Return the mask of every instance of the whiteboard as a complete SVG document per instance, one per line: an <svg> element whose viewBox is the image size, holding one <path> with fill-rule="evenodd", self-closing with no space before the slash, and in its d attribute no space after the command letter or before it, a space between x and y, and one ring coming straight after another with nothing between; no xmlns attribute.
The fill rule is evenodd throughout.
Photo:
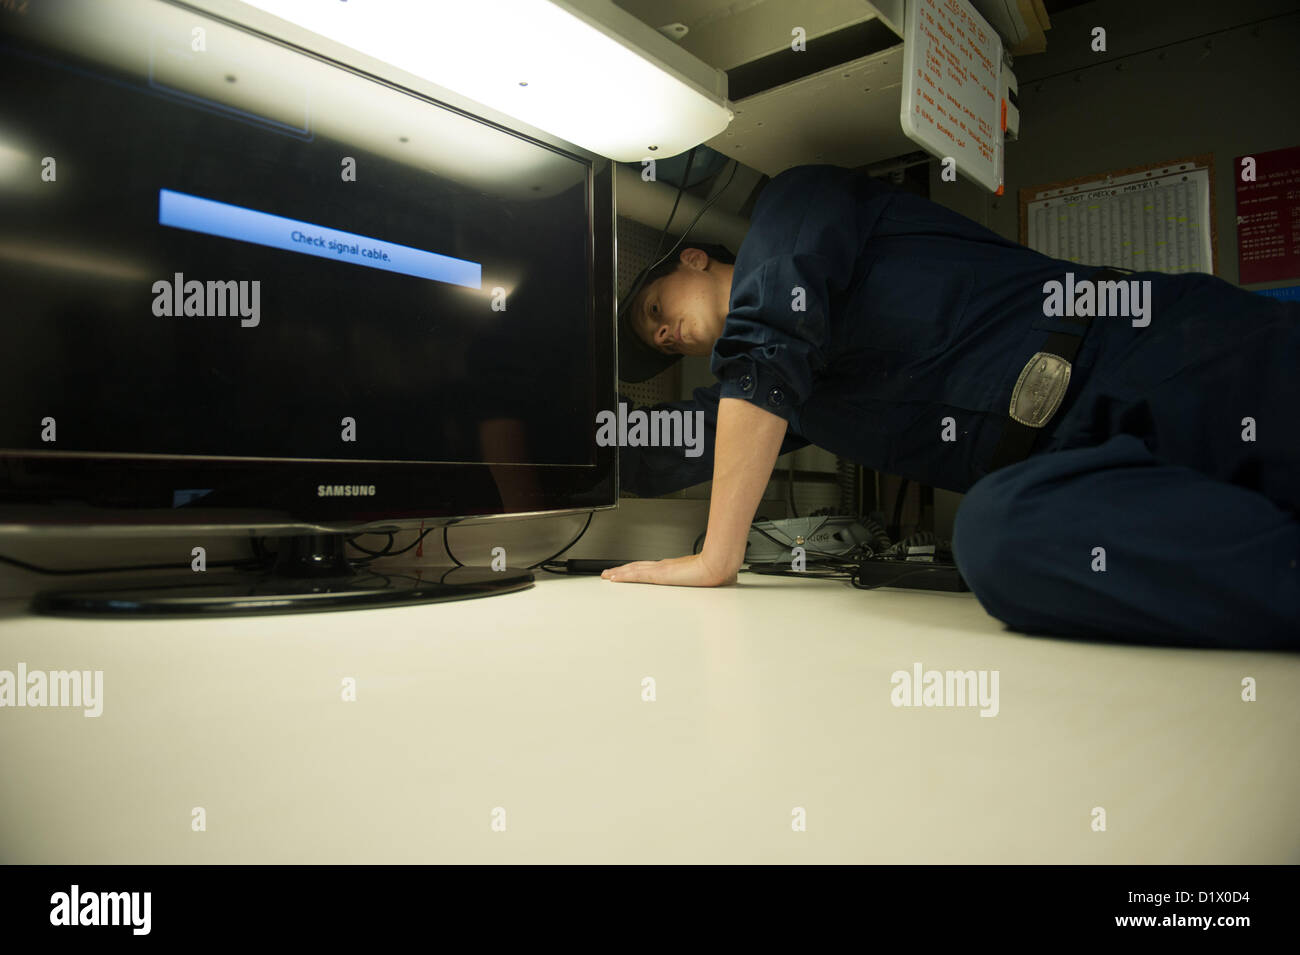
<svg viewBox="0 0 1300 955"><path fill-rule="evenodd" d="M903 92L899 118L904 134L935 157L953 157L957 170L994 192L1001 193L1003 185L1003 140L1002 39L966 0L908 0L905 19L903 63Z"/></svg>
<svg viewBox="0 0 1300 955"><path fill-rule="evenodd" d="M1028 246L1047 255L1084 265L1173 273L1214 272L1211 207L1211 169L1191 161L1169 163L1122 175L1078 181L1074 184L1022 192Z"/></svg>

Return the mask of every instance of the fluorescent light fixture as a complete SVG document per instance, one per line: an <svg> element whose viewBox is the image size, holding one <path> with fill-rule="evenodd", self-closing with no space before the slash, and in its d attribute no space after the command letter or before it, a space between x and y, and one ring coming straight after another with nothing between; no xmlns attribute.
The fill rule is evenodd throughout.
<svg viewBox="0 0 1300 955"><path fill-rule="evenodd" d="M734 116L726 98L726 75L708 66L608 0L242 0L245 3L494 109L602 156L625 163L674 156L721 133Z"/></svg>

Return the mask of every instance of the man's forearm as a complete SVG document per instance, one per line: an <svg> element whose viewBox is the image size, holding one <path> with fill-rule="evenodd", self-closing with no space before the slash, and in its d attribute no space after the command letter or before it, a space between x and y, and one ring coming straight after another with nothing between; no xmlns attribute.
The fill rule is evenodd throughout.
<svg viewBox="0 0 1300 955"><path fill-rule="evenodd" d="M706 563L723 577L731 577L742 565L750 526L778 456L787 427L785 420L747 401L734 398L722 398L719 405L714 457L714 469L708 526L702 555Z"/></svg>

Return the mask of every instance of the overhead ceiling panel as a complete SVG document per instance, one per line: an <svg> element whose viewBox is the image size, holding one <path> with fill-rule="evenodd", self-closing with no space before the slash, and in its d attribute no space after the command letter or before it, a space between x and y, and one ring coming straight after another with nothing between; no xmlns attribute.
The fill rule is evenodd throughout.
<svg viewBox="0 0 1300 955"><path fill-rule="evenodd" d="M683 48L711 66L727 71L736 118L728 128L706 145L770 176L801 163L823 162L855 168L915 152L916 148L901 132L898 115L901 98L902 0L882 0L878 5L857 0L615 0L620 7L676 40ZM802 28L807 50L792 50L795 28Z"/></svg>

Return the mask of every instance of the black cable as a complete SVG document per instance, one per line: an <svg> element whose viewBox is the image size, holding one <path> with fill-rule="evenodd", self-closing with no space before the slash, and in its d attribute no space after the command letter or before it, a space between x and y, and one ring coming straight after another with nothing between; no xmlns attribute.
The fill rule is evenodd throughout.
<svg viewBox="0 0 1300 955"><path fill-rule="evenodd" d="M67 575L172 569L191 569L192 562L82 568L67 569L42 567L19 559L0 555L0 563L5 563L31 572L49 575ZM261 567L263 562L259 559L246 559L207 562L206 567Z"/></svg>
<svg viewBox="0 0 1300 955"><path fill-rule="evenodd" d="M933 531L917 531L890 547L884 552L884 556L897 557L907 557L911 548L915 546L934 545L936 556L943 551L950 548L950 541L940 540Z"/></svg>
<svg viewBox="0 0 1300 955"><path fill-rule="evenodd" d="M910 483L910 479L904 478L901 482L898 490L896 494L893 517L892 523L890 529L894 535L901 537L902 533L901 519L904 500L906 492Z"/></svg>
<svg viewBox="0 0 1300 955"><path fill-rule="evenodd" d="M399 555L406 552L419 545L424 539L434 528L430 527L421 531L414 541L408 546L393 552L393 555Z"/></svg>
<svg viewBox="0 0 1300 955"><path fill-rule="evenodd" d="M836 458L836 482L840 496L838 504L839 514L853 514L860 517L856 494L857 476L857 465L841 456Z"/></svg>
<svg viewBox="0 0 1300 955"><path fill-rule="evenodd" d="M447 554L458 567L462 567L464 566L454 555L450 550L449 544L448 531L450 525L444 525L444 531L443 535L444 539L444 548Z"/></svg>
<svg viewBox="0 0 1300 955"><path fill-rule="evenodd" d="M679 186L670 214L663 229L656 243L656 248L652 257L652 264L643 269L637 276L628 294L623 300L619 307L619 314L622 315L626 307L636 295L644 283L644 279L651 271L668 258L672 251L659 258L659 251L662 247L664 240L668 234L679 204L685 190L696 147L693 147L688 155L686 171Z"/></svg>
<svg viewBox="0 0 1300 955"><path fill-rule="evenodd" d="M812 571L796 571L786 568L782 565L756 565L745 568L743 571L760 575L797 577L804 578L842 580L852 580L854 575L840 571L834 571L823 573Z"/></svg>
<svg viewBox="0 0 1300 955"><path fill-rule="evenodd" d="M922 568L915 568L901 573L885 581L868 585L859 583L855 576L852 582L855 588L859 589L870 590L893 585L900 580L914 575L941 572L948 573L951 568L945 567L926 567Z"/></svg>
<svg viewBox="0 0 1300 955"><path fill-rule="evenodd" d="M834 576L841 579L852 576L852 572L857 569L861 560L872 555L873 551L863 545L858 545L843 554L835 554L815 549L805 548L805 556L807 563L805 571L789 571L788 576L817 576L821 577ZM798 546L778 539L759 526L752 525L750 530L755 531L785 550ZM810 531L808 536L814 534L829 521L829 516ZM784 567L785 563L760 563L756 566ZM818 574L809 572L825 569L834 570L835 574ZM766 573L779 574L773 570Z"/></svg>
<svg viewBox="0 0 1300 955"><path fill-rule="evenodd" d="M44 567L15 558L0 555L0 563L5 563L31 572L54 576L72 576L86 574L94 574L171 569L192 569L192 562L63 569ZM256 536L250 535L250 545L254 556L249 558L208 562L205 566L214 567L227 567L245 569L259 569L266 566L268 559L261 542Z"/></svg>
<svg viewBox="0 0 1300 955"><path fill-rule="evenodd" d="M739 161L733 160L732 169L727 181L703 206L671 249L663 256L644 269L637 277L631 289L619 305L619 311L620 317L628 305L635 297L644 283L645 277L659 265L671 256L691 232L695 225L702 216L729 187L739 166ZM663 236L667 234L668 228L664 228L659 244L661 246ZM679 198L683 188L679 186Z"/></svg>
<svg viewBox="0 0 1300 955"><path fill-rule="evenodd" d="M664 239L669 231L680 201L686 188L697 147L691 148L688 154L685 170L672 208L666 224L656 245L656 249L652 259L658 256Z"/></svg>
<svg viewBox="0 0 1300 955"><path fill-rule="evenodd" d="M571 541L557 552L549 557L530 565L523 569L530 570L540 568L548 570L544 565L553 562L560 556L576 544L586 532L594 516L594 510L588 512L587 519L583 527ZM448 534L449 525L444 528L444 547L448 555L458 567L465 566L454 555L450 550Z"/></svg>
<svg viewBox="0 0 1300 955"><path fill-rule="evenodd" d="M699 220L703 215L729 187L739 166L739 161L733 161L733 166L727 181L715 195L706 202L671 249L658 261L651 266L652 269L673 254L686 238Z"/></svg>
<svg viewBox="0 0 1300 955"><path fill-rule="evenodd" d="M394 532L381 532L373 533L386 533L388 538L387 543L382 551L372 551L356 543L354 539L350 537L346 539L346 543L374 558L389 556L394 542Z"/></svg>
<svg viewBox="0 0 1300 955"><path fill-rule="evenodd" d="M582 529L574 539L567 545L555 554L550 557L531 565L526 569L531 570L550 562L554 561L561 555L577 543L586 532L594 516L594 510L588 513L587 519Z"/></svg>
<svg viewBox="0 0 1300 955"><path fill-rule="evenodd" d="M794 546L803 546L780 540L762 528L755 525L751 525L751 530L760 534L783 549L790 549ZM806 537L810 537L817 533L827 522L830 518L826 518L809 531ZM827 554L827 556L837 557L840 555L831 555L826 552L812 550L805 547L805 553Z"/></svg>
<svg viewBox="0 0 1300 955"><path fill-rule="evenodd" d="M434 528L430 527L421 531L413 542L400 550L392 550L394 532L365 532L369 533L388 533L389 540L383 551L373 552L356 543L353 538L349 538L347 542L352 546L374 557L396 556L404 553L419 545Z"/></svg>
<svg viewBox="0 0 1300 955"><path fill-rule="evenodd" d="M791 550L796 546L804 547L805 556L819 561L828 560L834 561L847 560L852 560L851 556L858 548L854 548L844 554L836 554L780 540L761 528L751 525L751 531L759 533L784 550ZM825 524L824 520L822 525L818 525L811 533L815 533Z"/></svg>
<svg viewBox="0 0 1300 955"><path fill-rule="evenodd" d="M189 569L191 563L174 563L67 569L47 568L0 554L0 562L33 572L50 575L70 575L170 569ZM671 249L644 271L623 303L631 300L640 287L642 278L674 252L685 239L703 215L729 187L739 166L739 160L733 160L731 172L726 183L703 206ZM212 562L207 566L218 567L258 568L266 566L267 557L258 538L252 537L255 558L250 559ZM393 532L386 532L389 540L382 551L372 551L356 543L354 538L347 538L347 543L370 556L370 560L404 553L420 543L431 528L422 533L410 546L392 552ZM657 244L656 252L668 233L688 180L697 147L693 147L689 153L684 175L666 225ZM558 557L577 543L585 533L594 515L592 511L578 536L554 556L525 568L531 570ZM447 533L448 525L444 525L444 548L456 566L464 566L450 550ZM369 560L352 562L363 568L369 564ZM377 532L363 532L355 537Z"/></svg>
<svg viewBox="0 0 1300 955"><path fill-rule="evenodd" d="M791 457L788 470L787 487L787 492L791 518L797 518L799 515L796 507L794 495L795 471L794 459Z"/></svg>
<svg viewBox="0 0 1300 955"><path fill-rule="evenodd" d="M872 517L867 517L862 520L863 525L872 535L870 549L873 554L882 553L890 548L893 543L883 527Z"/></svg>

